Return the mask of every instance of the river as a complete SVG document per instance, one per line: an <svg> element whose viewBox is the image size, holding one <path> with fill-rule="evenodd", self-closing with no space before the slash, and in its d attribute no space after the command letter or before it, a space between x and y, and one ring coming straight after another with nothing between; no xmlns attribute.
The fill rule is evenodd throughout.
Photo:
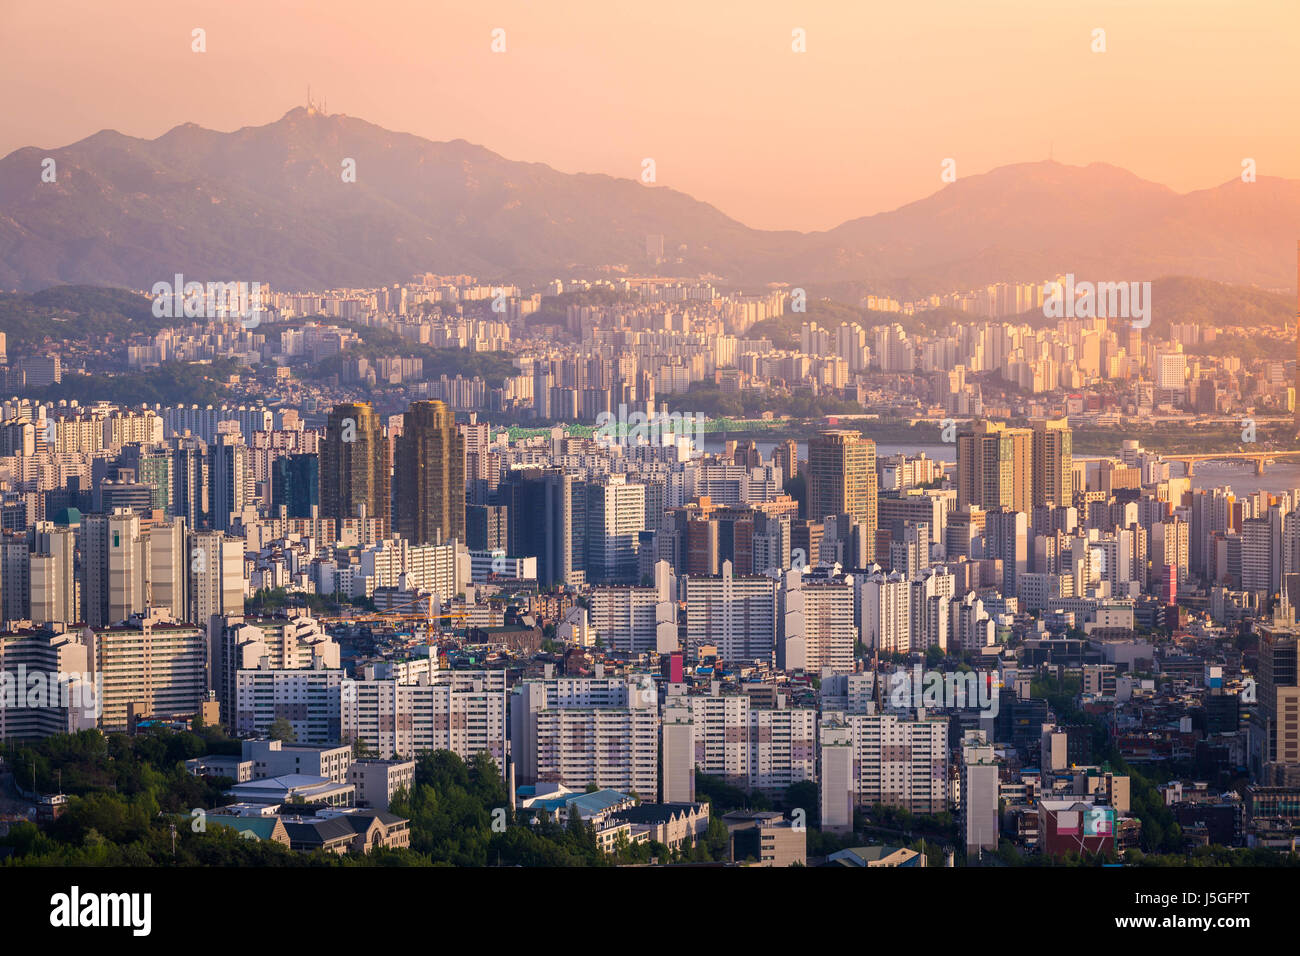
<svg viewBox="0 0 1300 956"><path fill-rule="evenodd" d="M1238 496L1261 490L1276 493L1300 488L1300 462L1283 460L1266 466L1264 475L1257 475L1251 463L1197 463L1191 486L1196 489L1208 489L1228 485ZM932 459L955 462L955 444L907 445L877 443L877 455L882 457L903 453L914 455L923 453ZM705 436L704 447L707 452L719 453L724 449L721 434L712 433ZM772 450L779 442L771 439L755 439L756 446L766 459L770 458ZM798 441L800 459L807 459L807 441ZM1182 463L1173 463L1171 472L1176 476L1184 474Z"/></svg>

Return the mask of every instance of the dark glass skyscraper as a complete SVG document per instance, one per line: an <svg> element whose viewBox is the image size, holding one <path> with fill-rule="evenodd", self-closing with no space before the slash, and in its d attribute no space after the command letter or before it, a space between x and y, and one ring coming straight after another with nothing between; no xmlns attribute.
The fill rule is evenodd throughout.
<svg viewBox="0 0 1300 956"><path fill-rule="evenodd" d="M364 512L367 517L382 519L385 528L389 527L390 507L390 475L386 443L378 418L369 403L346 403L334 407L328 418L325 436L320 446L320 513L322 517L340 519L357 518Z"/></svg>
<svg viewBox="0 0 1300 956"><path fill-rule="evenodd" d="M466 539L464 438L456 427L452 410L441 401L414 402L405 413L401 435L396 439L394 469L394 531L412 543L425 544L456 539L464 543Z"/></svg>
<svg viewBox="0 0 1300 956"><path fill-rule="evenodd" d="M320 477L319 456L312 454L298 454L277 458L272 465L272 500L273 512L277 514L280 507L285 507L287 518L311 518L313 508L319 506L320 499L319 494Z"/></svg>

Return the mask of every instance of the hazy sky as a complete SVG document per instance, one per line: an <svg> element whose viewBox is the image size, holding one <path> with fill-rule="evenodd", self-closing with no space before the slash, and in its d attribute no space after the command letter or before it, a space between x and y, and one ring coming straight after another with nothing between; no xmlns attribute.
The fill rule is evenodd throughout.
<svg viewBox="0 0 1300 956"><path fill-rule="evenodd" d="M643 157L656 160L658 183L683 190L754 227L818 229L923 197L940 187L941 162L951 156L959 176L1049 155L1068 163L1109 162L1184 192L1237 178L1244 156L1257 160L1259 175L1300 176L1300 2L1292 0L505 0L0 0L0 155L24 145L60 147L106 127L150 139L185 121L220 130L264 124L305 101L307 85L335 111L434 139L467 139L514 159L544 162L559 169L638 177ZM205 29L207 53L191 52L193 28ZM505 29L506 53L492 53L492 29ZM792 52L792 30L805 30L807 53ZM1092 53L1093 29L1105 29L1106 53Z"/></svg>

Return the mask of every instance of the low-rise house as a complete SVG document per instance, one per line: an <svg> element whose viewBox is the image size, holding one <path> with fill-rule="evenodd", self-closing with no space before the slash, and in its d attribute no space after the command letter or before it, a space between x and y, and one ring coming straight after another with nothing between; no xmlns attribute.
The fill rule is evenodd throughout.
<svg viewBox="0 0 1300 956"><path fill-rule="evenodd" d="M317 850L338 854L350 852L364 854L379 848L408 848L410 844L409 821L384 811L354 809L350 808L342 812L330 812L312 817L286 816L280 818L288 836L290 849L306 852Z"/></svg>
<svg viewBox="0 0 1300 956"><path fill-rule="evenodd" d="M275 842L285 846L290 846L290 838L283 822L279 817L251 816L240 816L221 814L207 814L206 819L207 825L224 827L234 830L243 838Z"/></svg>
<svg viewBox="0 0 1300 956"><path fill-rule="evenodd" d="M878 867L926 867L926 858L918 852L907 848L887 846L866 846L845 849L829 855L826 860L826 866L857 867L869 868Z"/></svg>
<svg viewBox="0 0 1300 956"><path fill-rule="evenodd" d="M342 784L323 777L295 774L288 774L280 776L253 780L237 784L230 789L229 793L236 801L267 806L290 803L321 804L337 807L354 805L355 787L350 784Z"/></svg>
<svg viewBox="0 0 1300 956"><path fill-rule="evenodd" d="M655 841L673 850L692 845L708 831L710 806L706 803L643 803L615 811L610 815L612 820L631 824L634 838L631 842Z"/></svg>

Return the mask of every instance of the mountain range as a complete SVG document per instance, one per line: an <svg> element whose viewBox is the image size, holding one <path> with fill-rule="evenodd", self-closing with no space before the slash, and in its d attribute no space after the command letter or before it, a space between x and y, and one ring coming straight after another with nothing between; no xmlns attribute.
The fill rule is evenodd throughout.
<svg viewBox="0 0 1300 956"><path fill-rule="evenodd" d="M605 175L561 173L541 163L516 162L462 140L439 142L389 131L355 118L298 107L271 124L222 133L185 123L150 141L107 130L60 149L20 148L0 161L0 287L29 291L67 282L147 288L180 272L188 279L267 281L277 290L389 284L422 272L475 274L486 280L534 280L573 274L713 274L723 284L755 288L774 281L817 288L841 286L905 296L971 288L996 281L1036 281L1070 271L1082 279L1135 281L1176 274L1275 290L1295 288L1294 247L1300 231L1300 181L1268 177L1182 194L1107 164L1022 163L959 179L924 199L817 233L754 230L680 191ZM666 260L656 268L646 256L646 236L663 235ZM41 180L46 159L54 159L55 182ZM344 182L344 163L355 161L355 182Z"/></svg>

